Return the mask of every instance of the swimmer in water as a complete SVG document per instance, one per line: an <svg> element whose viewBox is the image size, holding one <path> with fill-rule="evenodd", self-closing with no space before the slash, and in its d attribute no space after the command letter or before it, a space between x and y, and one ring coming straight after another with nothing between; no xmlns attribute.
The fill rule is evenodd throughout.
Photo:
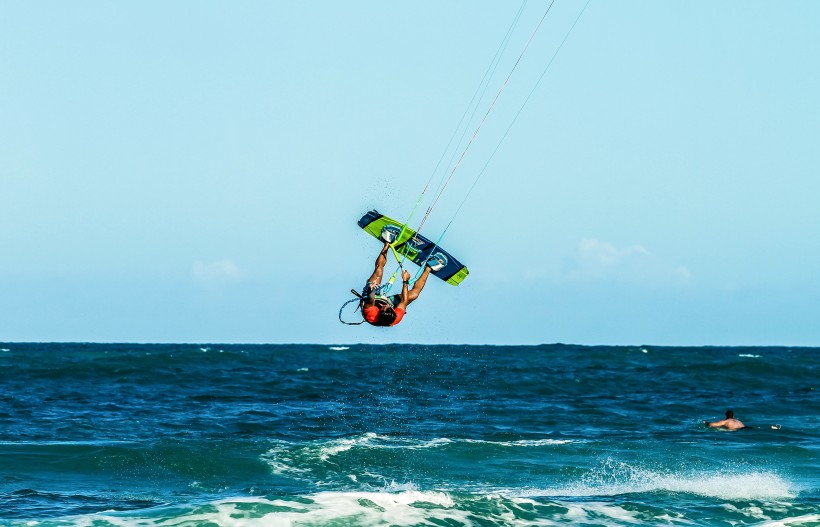
<svg viewBox="0 0 820 527"><path fill-rule="evenodd" d="M704 422L705 425L711 428L722 428L731 431L739 430L745 428L751 428L746 426L740 421L734 418L734 414L732 410L727 410L725 414L726 418L723 420L713 422L705 421Z"/></svg>

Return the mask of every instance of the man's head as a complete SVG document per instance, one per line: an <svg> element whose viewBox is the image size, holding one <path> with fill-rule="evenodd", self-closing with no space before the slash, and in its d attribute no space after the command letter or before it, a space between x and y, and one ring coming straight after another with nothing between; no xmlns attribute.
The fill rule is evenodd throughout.
<svg viewBox="0 0 820 527"><path fill-rule="evenodd" d="M727 410L725 414L727 419L732 419L734 418L734 414L732 410Z"/></svg>
<svg viewBox="0 0 820 527"><path fill-rule="evenodd" d="M396 312L390 305L380 305L378 303L375 305L362 308L363 317L369 323L376 326L390 326L396 319Z"/></svg>

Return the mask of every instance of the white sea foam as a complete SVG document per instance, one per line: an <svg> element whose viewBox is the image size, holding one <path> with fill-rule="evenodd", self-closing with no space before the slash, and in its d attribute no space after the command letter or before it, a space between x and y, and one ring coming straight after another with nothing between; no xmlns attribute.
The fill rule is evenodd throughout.
<svg viewBox="0 0 820 527"><path fill-rule="evenodd" d="M684 493L726 500L774 500L792 498L798 494L791 484L775 473L761 470L731 472L715 470L709 471L697 471L661 472L608 460L602 466L588 473L578 482L555 488L527 491L522 495L529 496L581 497L598 496L612 496L631 493L664 492Z"/></svg>
<svg viewBox="0 0 820 527"><path fill-rule="evenodd" d="M455 508L453 501L448 494L440 492L407 491L398 493L378 492L326 492L314 494L295 501L282 499L246 498L233 498L212 503L202 507L192 507L186 511L176 509L174 517L144 517L115 514L99 514L75 518L71 527L113 526L120 527L145 527L163 525L217 525L221 527L288 527L296 525L321 525L338 524L368 526L429 524L429 519L435 519L436 523L469 524L469 511Z"/></svg>
<svg viewBox="0 0 820 527"><path fill-rule="evenodd" d="M815 527L820 524L820 514L809 514L801 516L777 520L773 520L764 522L757 524L760 527Z"/></svg>
<svg viewBox="0 0 820 527"><path fill-rule="evenodd" d="M384 436L371 432L347 438L319 441L303 444L284 442L279 442L262 457L278 475L292 472L289 467L299 465L318 460L326 463L331 458L356 448L390 450L396 449L407 450L432 449L455 444L477 444L516 448L544 447L577 443L582 441L565 439L543 439L508 441L496 441L469 439L454 439L444 438L422 439ZM303 468L296 471L304 474Z"/></svg>
<svg viewBox="0 0 820 527"><path fill-rule="evenodd" d="M330 346L329 349L335 351L342 351L350 349L349 347L345 346Z"/></svg>
<svg viewBox="0 0 820 527"><path fill-rule="evenodd" d="M329 457L334 456L340 453L348 451L357 446L369 445L372 439L378 437L375 433L368 433L361 436L348 439L341 439L329 441L325 446L320 446L318 450L319 458L323 461L327 461Z"/></svg>
<svg viewBox="0 0 820 527"><path fill-rule="evenodd" d="M514 499L479 495L456 500L447 492L410 490L401 492L323 492L301 497L297 500L244 497L225 499L202 506L179 507L167 510L170 516L156 509L149 514L133 513L103 513L73 518L59 524L74 527L140 527L214 525L222 527L283 527L329 525L355 525L365 527L426 525L476 525L477 513L488 523L518 527L564 524L568 518L587 520L608 513L614 517L631 518L634 514L616 506L594 506L587 511L585 506L571 505L567 508L561 507L550 514L553 518L532 518L530 511L538 503L524 499Z"/></svg>
<svg viewBox="0 0 820 527"><path fill-rule="evenodd" d="M309 496L309 503L278 500L268 502L266 507L258 508L260 515L255 514L252 508L238 506L237 500L229 500L216 504L216 511L208 521L225 527L348 524L365 526L429 524L431 517L438 522L469 524L469 511L456 509L453 500L448 494L441 492L406 491L397 493L385 492L323 492ZM258 503L263 501L255 498L250 503Z"/></svg>
<svg viewBox="0 0 820 527"><path fill-rule="evenodd" d="M370 432L360 435L344 438L298 443L277 440L273 445L260 459L268 465L272 473L288 477L326 483L339 477L350 480L350 474L342 476L335 473L341 461L335 458L357 450L403 450L408 451L415 450L436 449L452 445L493 445L504 448L518 448L549 447L579 442L574 440L543 439L510 441L489 441L485 440L441 438L425 439L385 436ZM359 478L363 487L396 490L407 490L415 487L410 486L392 487L388 477L375 473L368 473L363 467L359 467L355 477Z"/></svg>
<svg viewBox="0 0 820 527"><path fill-rule="evenodd" d="M494 494L453 494L442 491L405 490L398 492L387 491L377 492L333 491L316 493L292 498L235 497L204 504L122 512L108 512L63 519L53 525L76 527L177 527L199 525L213 525L221 527L286 527L336 525L353 525L365 527L428 525L456 525L471 526L488 524L515 527L530 527L574 524L597 525L691 525L697 522L680 512L591 501L548 501ZM739 509L730 504L725 508L733 516L740 514L764 527L805 527L817 525L820 515L813 513L773 520L755 505ZM769 508L775 517L787 512Z"/></svg>
<svg viewBox="0 0 820 527"><path fill-rule="evenodd" d="M468 443L495 445L507 447L536 447L562 445L581 443L581 440L561 439L546 439L528 440L506 441L498 441L478 440L466 439L461 441Z"/></svg>
<svg viewBox="0 0 820 527"><path fill-rule="evenodd" d="M387 437L370 432L362 435L351 438L332 440L314 445L318 448L318 456L322 461L326 461L331 457L358 447L376 449L419 449L434 448L442 445L451 443L451 440L444 438L436 438L429 440L420 440L412 439Z"/></svg>
<svg viewBox="0 0 820 527"><path fill-rule="evenodd" d="M561 445L583 442L578 440L562 439L544 439L505 441L496 441L473 439L456 439L444 438L422 439L386 436L370 432L352 438L332 440L325 443L321 448L323 455L328 456L349 450L355 447L362 447L378 449L422 449L435 448L447 445L460 444L471 444L494 445L506 447L535 447Z"/></svg>
<svg viewBox="0 0 820 527"><path fill-rule="evenodd" d="M761 356L762 355L750 354L738 354L738 357L749 358L760 358Z"/></svg>

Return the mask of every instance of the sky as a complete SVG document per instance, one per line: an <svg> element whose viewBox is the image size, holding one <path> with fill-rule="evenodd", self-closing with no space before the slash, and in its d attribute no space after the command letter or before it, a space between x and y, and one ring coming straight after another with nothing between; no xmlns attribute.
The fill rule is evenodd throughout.
<svg viewBox="0 0 820 527"><path fill-rule="evenodd" d="M397 2L225 2L184 0L177 2L4 2L0 26L0 341L319 343L714 345L820 346L820 35L818 2L603 0L496 2L473 0ZM356 220L371 209L405 220L421 195L423 210L451 175L422 232L435 240L452 219L441 245L467 265L471 275L457 288L433 278L396 328L340 324L337 311L368 278L381 245L358 228ZM486 72L491 73L483 98L469 106ZM454 171L450 158L464 158Z"/></svg>

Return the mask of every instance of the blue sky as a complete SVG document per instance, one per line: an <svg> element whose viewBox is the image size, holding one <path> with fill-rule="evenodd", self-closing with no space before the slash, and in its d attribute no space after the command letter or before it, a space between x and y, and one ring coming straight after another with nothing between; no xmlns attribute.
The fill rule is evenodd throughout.
<svg viewBox="0 0 820 527"><path fill-rule="evenodd" d="M437 238L478 176L478 182L442 243L471 269L470 277L457 288L432 279L399 327L342 326L336 318L339 307L368 276L380 244L356 228L356 219L371 208L401 219L410 213L513 19L521 2L101 2L6 2L0 20L0 248L0 341L39 341L413 343L764 345L820 345L820 96L818 2L591 1L539 85L537 81L586 2L557 0L426 224L424 233ZM529 0L477 113L486 109L549 3Z"/></svg>

